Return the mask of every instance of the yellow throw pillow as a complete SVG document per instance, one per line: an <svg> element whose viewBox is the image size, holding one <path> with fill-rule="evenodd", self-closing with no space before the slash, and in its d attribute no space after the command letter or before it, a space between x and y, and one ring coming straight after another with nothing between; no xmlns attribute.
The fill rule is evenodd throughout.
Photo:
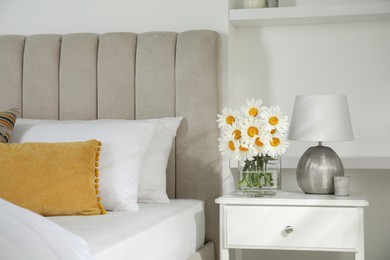
<svg viewBox="0 0 390 260"><path fill-rule="evenodd" d="M68 215L92 215L105 214L105 210L98 196L98 163L101 146L100 142L96 140L90 140L85 142L53 143L38 143L8 144L0 143L0 197L15 204L45 216Z"/></svg>
<svg viewBox="0 0 390 260"><path fill-rule="evenodd" d="M14 127L16 119L20 114L20 110L16 108L6 111L0 112L0 143L8 143L10 138L10 134Z"/></svg>

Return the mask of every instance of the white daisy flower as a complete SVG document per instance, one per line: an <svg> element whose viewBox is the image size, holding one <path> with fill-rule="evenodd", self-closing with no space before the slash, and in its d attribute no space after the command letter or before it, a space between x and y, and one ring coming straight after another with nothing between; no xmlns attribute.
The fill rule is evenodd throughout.
<svg viewBox="0 0 390 260"><path fill-rule="evenodd" d="M268 134L270 133L262 132L262 134L254 136L256 137L252 139L252 147L254 148L255 154L256 155L264 155L266 154L265 149L267 143L269 143L272 138L272 135Z"/></svg>
<svg viewBox="0 0 390 260"><path fill-rule="evenodd" d="M242 135L244 139L254 139L255 136L259 135L262 130L261 122L257 119L253 117L247 117L240 121Z"/></svg>
<svg viewBox="0 0 390 260"><path fill-rule="evenodd" d="M266 108L261 112L260 117L265 131L273 132L273 134L277 134L275 133L278 132L278 134L285 134L288 128L288 117L281 112L279 107L277 105L276 107Z"/></svg>
<svg viewBox="0 0 390 260"><path fill-rule="evenodd" d="M222 155L226 155L225 154L229 156L229 158L234 159L236 158L236 150L238 149L239 145L238 141L234 139L234 137L233 135L227 136L229 135L222 135L221 138L218 138L219 144L219 150Z"/></svg>
<svg viewBox="0 0 390 260"><path fill-rule="evenodd" d="M286 138L285 137L274 135L276 136L272 136L272 139L268 142L265 143L264 149L264 153L272 157L277 157L275 156L281 155L285 152L289 145Z"/></svg>
<svg viewBox="0 0 390 260"><path fill-rule="evenodd" d="M230 136L234 136L235 141L236 140L240 140L242 136L241 129L237 123L233 123L232 125L226 125L222 130L222 135Z"/></svg>
<svg viewBox="0 0 390 260"><path fill-rule="evenodd" d="M282 135L285 133L281 133L275 128L270 131L268 132L272 135Z"/></svg>
<svg viewBox="0 0 390 260"><path fill-rule="evenodd" d="M251 160L253 160L254 155L255 156L253 147L251 146L249 142L239 142L239 146L237 150L236 151L236 159L240 161Z"/></svg>
<svg viewBox="0 0 390 260"><path fill-rule="evenodd" d="M241 107L241 111L243 112L245 116L250 116L255 117L260 114L260 110L262 102L263 101L259 99L259 100L252 99L250 100L246 100L246 104Z"/></svg>
<svg viewBox="0 0 390 260"><path fill-rule="evenodd" d="M232 109L228 108L224 108L222 111L222 115L218 115L218 120L217 120L219 129L220 128L224 127L227 125L231 125L235 122L237 117L238 111L233 111Z"/></svg>

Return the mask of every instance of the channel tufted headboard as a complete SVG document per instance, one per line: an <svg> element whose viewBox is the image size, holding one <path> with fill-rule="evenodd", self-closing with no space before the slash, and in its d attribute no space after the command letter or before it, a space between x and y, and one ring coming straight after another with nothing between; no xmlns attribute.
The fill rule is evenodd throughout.
<svg viewBox="0 0 390 260"><path fill-rule="evenodd" d="M204 200L206 204L206 239L218 243L218 209L213 200L221 194L220 158L217 147L217 139L218 131L216 121L218 102L217 88L218 83L217 62L218 36L215 32L202 30L177 33L172 32L128 33L112 33L100 34L86 33L59 35L55 34L26 36L14 35L0 36L0 111L15 107L22 108L24 118L55 119L140 119L173 116L183 116L184 118L178 132L167 170L167 191L170 198L191 198Z"/></svg>

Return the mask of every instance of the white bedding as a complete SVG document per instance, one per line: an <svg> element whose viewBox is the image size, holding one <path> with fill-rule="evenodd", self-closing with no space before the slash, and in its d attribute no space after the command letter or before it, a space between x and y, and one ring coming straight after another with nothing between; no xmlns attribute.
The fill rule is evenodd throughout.
<svg viewBox="0 0 390 260"><path fill-rule="evenodd" d="M93 257L85 241L80 237L66 230L47 219L26 209L19 207L0 198L0 260L23 260L27 259L32 260L92 260Z"/></svg>
<svg viewBox="0 0 390 260"><path fill-rule="evenodd" d="M204 244L205 232L204 202L195 200L172 200L167 204L139 204L141 209L137 212L108 212L107 215L91 216L80 216L50 217L54 222L85 239L96 259L97 260L105 259L116 260L127 259L148 260L152 259L167 260L186 260Z"/></svg>

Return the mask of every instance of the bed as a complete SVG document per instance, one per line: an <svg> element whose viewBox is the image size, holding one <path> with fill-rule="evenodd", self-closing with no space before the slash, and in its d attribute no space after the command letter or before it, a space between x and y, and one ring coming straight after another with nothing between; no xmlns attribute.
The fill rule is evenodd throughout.
<svg viewBox="0 0 390 260"><path fill-rule="evenodd" d="M110 33L101 34L85 33L59 35L55 34L26 36L14 35L0 36L0 111L15 107L22 109L22 118L54 120L80 120L113 119L140 120L169 117L182 117L170 155L166 175L166 190L171 202L164 204L139 204L139 212L132 212L132 217L124 217L121 211L113 211L104 216L102 232L93 233L98 216L56 216L48 219L83 238L89 246L96 259L156 259L156 255L164 255L166 251L174 252L186 249L186 259L214 259L217 253L214 244L218 244L218 209L213 200L221 194L220 158L217 147L218 131L216 121L218 105L218 70L217 66L218 34L212 31L197 30L184 32ZM191 245L183 242L186 236L191 238ZM151 241L146 248L141 248L143 241ZM154 248L146 254L147 248ZM163 234L158 239L155 234Z"/></svg>

